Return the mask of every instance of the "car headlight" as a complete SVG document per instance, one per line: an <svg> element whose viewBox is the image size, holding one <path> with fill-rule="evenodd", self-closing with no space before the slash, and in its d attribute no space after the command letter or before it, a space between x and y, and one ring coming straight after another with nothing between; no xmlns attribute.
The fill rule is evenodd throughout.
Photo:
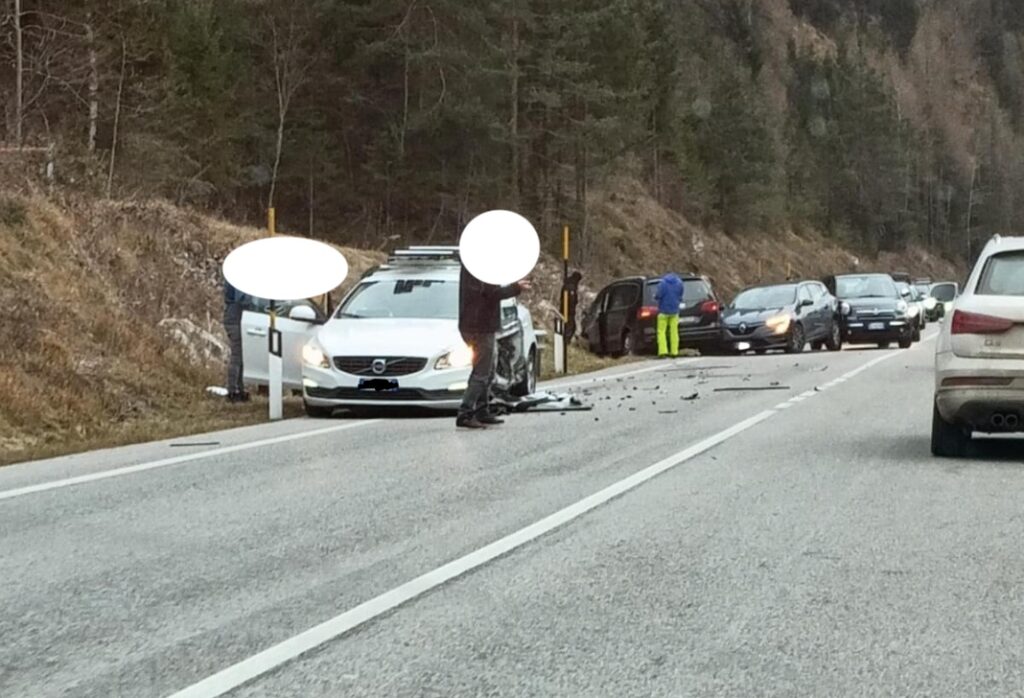
<svg viewBox="0 0 1024 698"><path fill-rule="evenodd" d="M840 306L840 311L843 316L848 316L852 314L852 306L846 302L842 302Z"/></svg>
<svg viewBox="0 0 1024 698"><path fill-rule="evenodd" d="M920 313L920 309L917 305L909 306L908 313L910 317L915 317Z"/></svg>
<svg viewBox="0 0 1024 698"><path fill-rule="evenodd" d="M768 319L765 324L772 330L774 334L780 335L788 332L791 322L791 317L788 315L780 315Z"/></svg>
<svg viewBox="0 0 1024 698"><path fill-rule="evenodd" d="M438 358L435 364L435 369L438 370L465 368L472 366L473 360L473 350L464 343L459 346L454 347Z"/></svg>
<svg viewBox="0 0 1024 698"><path fill-rule="evenodd" d="M930 311L935 309L937 305L937 301L934 297L929 297L924 300L924 305L926 309Z"/></svg>
<svg viewBox="0 0 1024 698"><path fill-rule="evenodd" d="M908 305L906 302L901 300L896 305L896 311L898 315L906 315L908 311Z"/></svg>
<svg viewBox="0 0 1024 698"><path fill-rule="evenodd" d="M302 359L304 364L313 367L327 370L330 366L328 358L324 352L315 342L311 341L304 345L302 349Z"/></svg>

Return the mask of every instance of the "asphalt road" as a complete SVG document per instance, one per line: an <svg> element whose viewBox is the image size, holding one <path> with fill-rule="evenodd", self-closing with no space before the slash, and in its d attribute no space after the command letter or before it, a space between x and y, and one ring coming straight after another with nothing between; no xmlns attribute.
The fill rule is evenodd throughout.
<svg viewBox="0 0 1024 698"><path fill-rule="evenodd" d="M1021 695L1024 684L1024 444L995 441L967 462L936 461L929 454L932 342L914 349L717 358L622 367L628 373L575 387L595 411L517 415L488 433L457 433L451 419L303 420L0 468L0 697L55 696L666 696Z"/></svg>

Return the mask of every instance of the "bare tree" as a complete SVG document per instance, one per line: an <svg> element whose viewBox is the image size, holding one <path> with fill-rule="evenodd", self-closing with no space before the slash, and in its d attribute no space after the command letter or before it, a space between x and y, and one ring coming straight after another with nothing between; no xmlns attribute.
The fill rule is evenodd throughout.
<svg viewBox="0 0 1024 698"><path fill-rule="evenodd" d="M14 21L16 48L16 94L15 117L15 142L17 147L23 147L23 131L24 97L23 87L24 57L21 4L21 0L14 0Z"/></svg>
<svg viewBox="0 0 1024 698"><path fill-rule="evenodd" d="M284 32L280 29L276 18L268 18L272 55L277 106L277 124L274 162L267 202L268 209L274 207L274 198L283 149L287 118L295 95L305 83L313 61L304 51L305 34L296 26L294 17L289 17Z"/></svg>
<svg viewBox="0 0 1024 698"><path fill-rule="evenodd" d="M114 118L112 132L111 150L106 188L106 195L109 199L111 195L118 143L119 130L123 90L126 71L126 60L127 56L125 39L122 36L121 43L121 62L117 93L116 96Z"/></svg>
<svg viewBox="0 0 1024 698"><path fill-rule="evenodd" d="M97 126L99 110L99 84L98 63L95 34L92 22L91 14L87 14L84 28L87 47L89 69L88 84L88 97L89 113L87 147L89 153L95 152L96 144Z"/></svg>

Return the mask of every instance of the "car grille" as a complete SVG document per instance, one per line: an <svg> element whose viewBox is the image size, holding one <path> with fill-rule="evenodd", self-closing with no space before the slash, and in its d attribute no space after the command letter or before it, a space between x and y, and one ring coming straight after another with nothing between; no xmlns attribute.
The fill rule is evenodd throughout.
<svg viewBox="0 0 1024 698"><path fill-rule="evenodd" d="M741 325L728 326L728 331L735 336L746 336L754 333L758 329L763 326L763 323L745 323Z"/></svg>
<svg viewBox="0 0 1024 698"><path fill-rule="evenodd" d="M850 316L865 320L891 320L896 318L895 312L889 310L884 310L856 309Z"/></svg>
<svg viewBox="0 0 1024 698"><path fill-rule="evenodd" d="M427 359L411 357L365 357L335 356L334 365L338 370L348 374L360 376L393 377L411 375L423 370L427 363ZM374 372L374 362L384 362L384 372Z"/></svg>

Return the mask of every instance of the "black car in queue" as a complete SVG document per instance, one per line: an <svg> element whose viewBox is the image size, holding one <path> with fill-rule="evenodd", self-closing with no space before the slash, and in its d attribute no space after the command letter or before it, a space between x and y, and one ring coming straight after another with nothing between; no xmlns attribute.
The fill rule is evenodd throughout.
<svg viewBox="0 0 1024 698"><path fill-rule="evenodd" d="M600 355L647 354L656 352L658 305L654 297L661 277L638 277L619 279L602 288L582 317L581 340L591 352ZM684 293L679 313L680 349L696 349L707 354L718 349L720 338L720 305L708 278L692 274L680 274Z"/></svg>
<svg viewBox="0 0 1024 698"><path fill-rule="evenodd" d="M748 288L740 293L722 312L722 332L724 348L728 351L741 353L752 350L760 354L773 349L781 349L789 353L801 353L809 342L816 351L826 346L831 351L841 350L843 341L840 322L838 301L821 282L810 281Z"/></svg>
<svg viewBox="0 0 1024 698"><path fill-rule="evenodd" d="M914 332L913 319L908 316L909 305L901 296L890 274L871 274L850 274L827 277L824 281L830 292L840 300L843 335L845 341L852 344L875 344L880 348L888 348L894 341L904 350L912 345Z"/></svg>

